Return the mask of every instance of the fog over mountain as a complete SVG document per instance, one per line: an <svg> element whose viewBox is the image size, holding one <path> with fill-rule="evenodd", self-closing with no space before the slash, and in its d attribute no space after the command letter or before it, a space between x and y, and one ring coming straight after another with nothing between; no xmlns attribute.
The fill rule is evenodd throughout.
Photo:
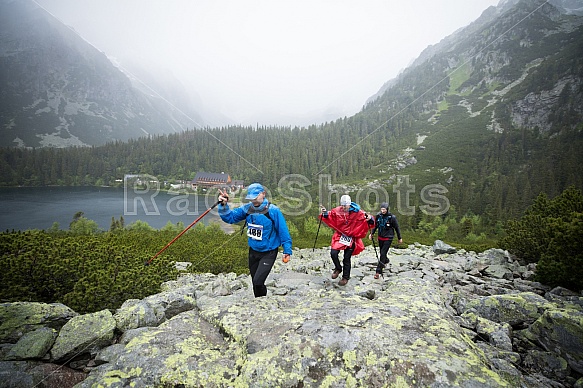
<svg viewBox="0 0 583 388"><path fill-rule="evenodd" d="M197 2L197 6L176 2L167 5L151 3L144 7L133 7L131 2L115 5L104 2L94 9L64 0L21 1L1 0L3 25L0 29L2 96L0 145L61 147L75 145L98 145L108 141L179 132L186 129L236 125L308 126L352 116L384 93L397 79L397 74L422 64L440 51L450 52L450 46L517 4L518 0L502 0L498 6L490 6L473 21L442 38L430 38L421 31L435 33L445 26L452 27L461 22L461 10L452 19L437 17L447 7L424 4L424 10L394 8L392 14L378 4L365 6L348 15L346 6L328 7L339 15L334 21L345 26L335 31L334 24L315 7L299 17L295 12L284 13L285 3L280 8L255 4L256 13L266 16L260 26L274 25L271 36L255 28L247 8L241 9L237 17L232 16L234 9ZM580 2L571 0L549 1L569 15L582 14ZM487 32L489 41L495 42L522 23L518 21L509 31ZM435 41L416 54L414 41L423 42L429 40ZM392 30L408 16L412 17L409 25L402 25L398 33ZM424 19L429 9L435 12L432 21ZM182 14L188 14L192 21L181 21ZM360 19L367 20L366 26L356 27ZM534 1L532 5L539 8L546 4ZM426 28L415 27L422 19ZM238 26L240 33L227 33ZM301 40L304 32L312 40ZM290 38L277 30L293 34ZM434 85L423 86L428 92ZM240 35L250 38L243 41Z"/></svg>
<svg viewBox="0 0 583 388"><path fill-rule="evenodd" d="M66 0L36 0L39 4L128 71L142 78L145 70L157 78L178 80L188 94L186 102L194 104L209 125L239 124L248 125L307 125L329 121L358 112L369 97L375 94L384 83L393 78L417 57L422 50L476 19L486 9L497 4L499 0L453 1L420 0L409 2L368 1L363 3L344 1L296 1L273 2L257 0L243 2L181 1L116 1L82 2ZM155 90L162 85L152 85L149 78L144 77L144 81Z"/></svg>

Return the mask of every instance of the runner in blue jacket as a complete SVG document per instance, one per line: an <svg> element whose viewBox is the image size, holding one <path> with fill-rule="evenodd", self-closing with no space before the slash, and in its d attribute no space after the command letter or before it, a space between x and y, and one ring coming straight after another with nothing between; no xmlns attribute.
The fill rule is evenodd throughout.
<svg viewBox="0 0 583 388"><path fill-rule="evenodd" d="M265 197L266 193L262 185L258 183L254 183L249 186L246 198L252 201L237 208L230 209L228 203L229 198L226 192L220 191L218 211L219 215L223 221L232 224L245 220L246 222L249 250L249 268L252 279L254 295L258 297L267 296L267 288L265 282L275 262L279 247L283 245L283 262L287 264L292 253L292 240L285 220L282 213L278 207L269 203Z"/></svg>

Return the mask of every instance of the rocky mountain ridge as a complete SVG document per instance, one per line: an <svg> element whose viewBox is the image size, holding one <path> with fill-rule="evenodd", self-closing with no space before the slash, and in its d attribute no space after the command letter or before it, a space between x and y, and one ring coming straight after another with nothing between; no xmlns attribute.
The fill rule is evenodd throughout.
<svg viewBox="0 0 583 388"><path fill-rule="evenodd" d="M509 0L487 10L474 22L425 50L413 64L384 86L374 99L370 100L359 119L385 136L388 144L401 144L401 148L373 167L381 184L390 184L393 176L407 173L418 186L439 183L448 189L457 209L471 209L479 214L493 214L495 219L501 219L514 204L523 200L527 202L542 191L555 197L570 184L581 187L581 180L571 170L580 163L583 120L583 19L576 10L583 6L583 1L559 1ZM406 171L395 155L410 147Z"/></svg>
<svg viewBox="0 0 583 388"><path fill-rule="evenodd" d="M411 64L406 70L410 70L432 59L436 54L453 52L457 46L473 34L481 34L481 31L490 24L495 22L503 14L509 11L513 12L513 7L520 3L520 0L501 0L497 6L492 6L483 11L480 17L465 27L459 29L436 44L428 46ZM547 2L553 12L564 15L572 15L583 16L583 3L579 0L554 0L541 2L534 0L521 0L526 3L540 6ZM382 86L376 94L370 97L367 101L368 104L381 96L389 89L396 84L397 78L388 81Z"/></svg>
<svg viewBox="0 0 583 388"><path fill-rule="evenodd" d="M288 265L277 261L267 282L269 290L267 298L253 298L248 275L222 274L184 274L175 281L164 283L161 293L139 300L128 300L118 310L79 315L60 304L6 303L0 305L1 373L8 388L25 386L25 382L51 387L51 380L79 387L240 386L415 387L583 387L583 296L561 288L553 289L532 281L535 265L524 266L507 252L495 249L478 254L455 249L437 240L433 247L414 244L405 249L390 249L390 268L380 280L372 279L377 260L372 246L353 259L352 277L345 288L330 279L329 249L296 249ZM29 343L45 344L31 351Z"/></svg>
<svg viewBox="0 0 583 388"><path fill-rule="evenodd" d="M1 0L0 5L0 77L2 92L0 96L0 144L4 146L57 147L99 145L111 141L178 132L204 124L194 111L183 106L179 108L159 94L139 88L102 53L72 30L30 0L23 1ZM186 94L175 88L173 95Z"/></svg>

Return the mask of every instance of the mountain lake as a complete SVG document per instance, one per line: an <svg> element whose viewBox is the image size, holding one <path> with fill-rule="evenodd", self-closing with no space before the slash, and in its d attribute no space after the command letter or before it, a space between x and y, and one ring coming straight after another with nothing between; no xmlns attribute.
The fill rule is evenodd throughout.
<svg viewBox="0 0 583 388"><path fill-rule="evenodd" d="M59 225L59 229L67 230L76 212L83 212L86 218L95 221L101 230L109 230L113 216L117 221L122 215L126 226L138 220L146 222L155 229L163 228L169 221L174 224L183 221L184 227L188 226L201 214L215 203L217 198L197 195L175 194L164 191L148 191L140 192L111 187L12 187L0 189L0 231L39 229L49 229L56 221ZM218 222L223 230L231 231L230 225L222 222L215 207L200 221L207 225L212 222Z"/></svg>

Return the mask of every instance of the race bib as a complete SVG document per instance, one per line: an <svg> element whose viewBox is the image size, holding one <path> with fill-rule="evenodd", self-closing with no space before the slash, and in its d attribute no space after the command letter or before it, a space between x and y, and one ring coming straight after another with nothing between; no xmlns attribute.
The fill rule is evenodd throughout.
<svg viewBox="0 0 583 388"><path fill-rule="evenodd" d="M263 225L252 224L248 224L247 236L254 240L262 241L263 229Z"/></svg>
<svg viewBox="0 0 583 388"><path fill-rule="evenodd" d="M347 236L342 234L339 240L340 243L347 246L351 246L352 244L352 237Z"/></svg>

